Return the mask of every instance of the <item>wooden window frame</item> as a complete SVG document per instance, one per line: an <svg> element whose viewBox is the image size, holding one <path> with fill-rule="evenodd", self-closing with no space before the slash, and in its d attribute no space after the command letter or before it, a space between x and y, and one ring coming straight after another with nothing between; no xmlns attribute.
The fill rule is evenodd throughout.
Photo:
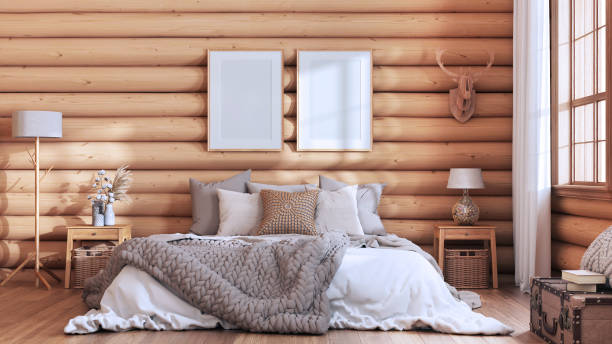
<svg viewBox="0 0 612 344"><path fill-rule="evenodd" d="M612 133L611 112L611 65L610 28L611 4L612 0L606 0L606 24L605 28L606 38L606 91L603 95L598 92L597 78L595 76L593 95L574 100L574 70L573 66L574 52L574 24L573 5L576 0L569 0L572 10L570 14L570 55L569 59L570 101L570 161L570 184L558 185L558 178L558 79L558 0L550 0L550 26L551 52L550 57L551 87L551 180L553 187L553 196L574 197L588 199L603 199L612 200L612 178L611 137ZM577 106L593 103L595 115L597 110L597 101L606 100L606 183L596 182L592 183L574 182L574 132L572 127L574 118L573 109ZM597 62L597 34L594 34L594 62ZM598 31L597 14L594 18L594 32ZM598 63L594 63L594 75L597 75ZM597 161L598 157L594 157L594 168L597 168ZM593 137L595 147L597 144L597 134ZM597 2L594 3L594 12L597 13ZM597 174L594 170L595 178L597 178Z"/></svg>

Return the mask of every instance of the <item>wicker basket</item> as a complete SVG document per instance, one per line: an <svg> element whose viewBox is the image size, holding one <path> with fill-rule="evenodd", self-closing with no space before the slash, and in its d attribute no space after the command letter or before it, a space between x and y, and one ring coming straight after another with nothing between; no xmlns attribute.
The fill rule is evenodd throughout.
<svg viewBox="0 0 612 344"><path fill-rule="evenodd" d="M456 288L467 288L471 289L484 288L488 288L489 280L489 249L460 248L445 249L444 268L444 273L445 279L448 283Z"/></svg>
<svg viewBox="0 0 612 344"><path fill-rule="evenodd" d="M99 246L94 248L86 247L80 247L73 250L73 256L72 260L73 264L72 285L73 288L83 288L86 279L95 275L101 270L105 268L106 264L112 253L114 246Z"/></svg>

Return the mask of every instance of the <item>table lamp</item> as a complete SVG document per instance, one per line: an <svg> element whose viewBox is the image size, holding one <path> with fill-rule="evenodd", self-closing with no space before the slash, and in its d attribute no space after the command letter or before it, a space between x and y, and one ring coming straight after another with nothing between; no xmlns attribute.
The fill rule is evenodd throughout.
<svg viewBox="0 0 612 344"><path fill-rule="evenodd" d="M479 218L479 208L472 200L469 195L469 189L480 189L484 188L484 183L482 177L482 172L480 168L451 168L447 186L448 189L463 189L463 197L452 207L452 215L454 223L458 225L475 225Z"/></svg>
<svg viewBox="0 0 612 344"><path fill-rule="evenodd" d="M51 275L55 279L59 281L61 280L40 262L39 231L39 184L40 180L39 169L39 138L62 138L62 113L51 111L17 111L12 114L12 135L16 138L35 138L35 151L34 155L35 183L35 252L28 254L26 259L0 284L1 287L9 280L29 262L34 260L35 273L37 278L35 283L38 288L39 282L43 282L47 289L51 289L50 285L45 279L40 272L41 268Z"/></svg>

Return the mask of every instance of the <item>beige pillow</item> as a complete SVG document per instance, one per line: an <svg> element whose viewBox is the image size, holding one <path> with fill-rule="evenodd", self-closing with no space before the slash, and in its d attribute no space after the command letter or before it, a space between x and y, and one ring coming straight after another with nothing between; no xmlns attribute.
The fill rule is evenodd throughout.
<svg viewBox="0 0 612 344"><path fill-rule="evenodd" d="M353 235L365 235L359 220L356 195L358 189L358 185L349 185L341 188L335 191L331 191L323 190L319 193L315 217L315 223L318 232L323 233L335 231Z"/></svg>
<svg viewBox="0 0 612 344"><path fill-rule="evenodd" d="M263 205L264 215L258 231L258 235L275 234L292 234L317 235L314 219L319 190L315 189L302 192L289 192L270 190L262 190L260 194Z"/></svg>
<svg viewBox="0 0 612 344"><path fill-rule="evenodd" d="M220 221L217 235L222 236L240 236L255 235L258 227L262 219L263 213L263 208L259 193L255 194L242 193L220 189L217 189L217 194L219 201L219 217Z"/></svg>

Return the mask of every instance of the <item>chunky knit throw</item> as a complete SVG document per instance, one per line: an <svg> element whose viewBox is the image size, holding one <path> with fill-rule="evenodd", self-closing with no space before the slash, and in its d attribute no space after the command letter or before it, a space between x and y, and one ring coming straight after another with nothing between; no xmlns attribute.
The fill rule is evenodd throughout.
<svg viewBox="0 0 612 344"><path fill-rule="evenodd" d="M608 278L608 283L612 288L612 226L611 226L598 235L594 241L589 246L582 257L581 264L581 269L584 269L604 274Z"/></svg>
<svg viewBox="0 0 612 344"><path fill-rule="evenodd" d="M131 265L148 273L180 297L203 312L217 317L242 329L255 332L304 333L325 333L328 329L331 314L326 292L340 264L349 241L346 236L336 233L328 233L320 236L294 236L279 241L244 239L221 240L207 239L185 239L167 242L144 238L138 238L127 241L116 248L105 269L85 282L83 297L86 304L92 308L99 308L101 299L106 289L125 265Z"/></svg>

